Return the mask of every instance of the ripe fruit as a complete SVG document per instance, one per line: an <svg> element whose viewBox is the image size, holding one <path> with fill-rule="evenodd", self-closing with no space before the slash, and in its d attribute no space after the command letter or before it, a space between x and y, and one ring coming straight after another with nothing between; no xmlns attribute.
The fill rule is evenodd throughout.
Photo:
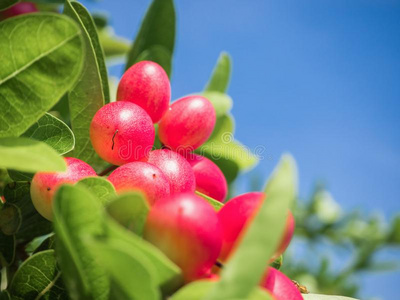
<svg viewBox="0 0 400 300"><path fill-rule="evenodd" d="M149 61L142 61L132 66L125 72L120 81L117 92L117 100L129 101L138 105L144 109L149 115L154 123L157 123L168 109L171 95L170 87L170 83L167 75L162 67L156 63Z"/></svg>
<svg viewBox="0 0 400 300"><path fill-rule="evenodd" d="M195 177L192 169L190 165L186 160L186 159L177 153L167 149L162 149L160 150L155 150L150 152L147 159L147 162L158 167L164 174L168 178L170 185L170 190L171 194L185 192L194 192L196 187Z"/></svg>
<svg viewBox="0 0 400 300"><path fill-rule="evenodd" d="M130 162L139 160L146 156L150 151L154 143L155 133L154 127L151 119L145 111L137 105L127 101L120 101L110 103L102 107L95 115L90 126L90 139L95 150L101 158L112 164L119 165Z"/></svg>
<svg viewBox="0 0 400 300"><path fill-rule="evenodd" d="M178 100L171 105L169 110L164 115L159 124L159 137L162 143L173 150L180 152L185 152L194 150L204 143L210 136L214 128L216 120L216 114L213 105L205 98L201 96L188 96Z"/></svg>
<svg viewBox="0 0 400 300"><path fill-rule="evenodd" d="M0 17L3 17L4 19L20 15L25 14L36 12L38 12L38 10L35 4L31 2L22 2L16 4L5 10L1 12L0 13Z"/></svg>
<svg viewBox="0 0 400 300"><path fill-rule="evenodd" d="M132 162L119 167L110 174L108 179L114 186L118 193L138 190L144 193L150 205L152 205L158 200L170 196L170 185L167 178L158 167L146 162Z"/></svg>
<svg viewBox="0 0 400 300"><path fill-rule="evenodd" d="M249 192L251 193L246 193L229 200L221 209L218 213L219 219L220 219L223 231L223 244L220 257L221 261L225 261L231 253L243 230L248 226L255 215L264 197L264 193L260 192ZM276 252L273 256L272 260L284 252L290 241L293 235L294 227L294 218L289 210L285 233L281 243Z"/></svg>
<svg viewBox="0 0 400 300"><path fill-rule="evenodd" d="M221 250L221 227L216 213L212 207L201 198L192 193L182 193L173 195L169 198L162 199L156 202L151 209L147 219L144 231L144 238L156 246L162 251L174 262L182 269L185 281L188 282L202 277L208 272L215 262Z"/></svg>
<svg viewBox="0 0 400 300"><path fill-rule="evenodd" d="M217 165L207 158L196 154L191 153L187 156L187 160L192 167L195 176L196 182L196 190L217 200L222 202L225 198L227 194L227 183L225 178L222 172Z"/></svg>
<svg viewBox="0 0 400 300"><path fill-rule="evenodd" d="M52 220L52 203L54 194L60 185L66 183L74 183L86 177L93 176L97 176L93 168L86 163L78 159L67 157L65 159L67 166L67 170L64 172L37 172L33 177L30 188L30 193L33 204L38 212L44 217L49 220Z"/></svg>
<svg viewBox="0 0 400 300"><path fill-rule="evenodd" d="M297 287L295 285L288 277L281 272L269 266L267 276L261 281L261 286L265 288L272 293L276 300L303 300L303 298Z"/></svg>

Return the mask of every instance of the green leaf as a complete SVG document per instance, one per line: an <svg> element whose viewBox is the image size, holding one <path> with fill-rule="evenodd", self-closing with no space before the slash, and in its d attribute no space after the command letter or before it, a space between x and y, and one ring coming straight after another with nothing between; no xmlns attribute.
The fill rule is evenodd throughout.
<svg viewBox="0 0 400 300"><path fill-rule="evenodd" d="M168 52L170 57L168 63L160 65L167 71L172 64L172 58L175 41L175 10L173 0L153 0L153 1L146 14L142 22L140 29L132 46L128 54L127 64L125 69L127 69L137 61L140 54L144 51L158 45L164 47ZM170 76L170 72L166 74Z"/></svg>
<svg viewBox="0 0 400 300"><path fill-rule="evenodd" d="M53 202L54 224L54 228L56 240L56 254L62 271L64 282L68 290L71 299L108 299L109 285L107 275L102 267L96 263L95 259L86 247L84 243L84 239L103 234L103 222L100 202L84 187L78 186L63 185L57 191Z"/></svg>
<svg viewBox="0 0 400 300"><path fill-rule="evenodd" d="M89 130L92 119L95 114L103 105L109 101L109 92L107 72L101 47L99 41L94 23L90 15L84 7L79 2L70 2L69 0L65 2L64 13L74 19L79 25L82 31L85 45L84 64L83 70L78 81L68 95L72 128L75 134L76 142L75 148L73 156L86 162L91 165L100 166L104 163L98 156L92 146L90 139L90 134Z"/></svg>
<svg viewBox="0 0 400 300"><path fill-rule="evenodd" d="M17 171L13 170L9 169L11 170L8 170L8 174L11 179L16 182L21 181L31 181L34 175L34 173L30 173Z"/></svg>
<svg viewBox="0 0 400 300"><path fill-rule="evenodd" d="M107 206L108 214L120 224L126 228L132 231L141 236L142 235L147 216L150 209L147 201L144 196L140 193L127 193L119 196Z"/></svg>
<svg viewBox="0 0 400 300"><path fill-rule="evenodd" d="M205 91L214 91L218 92L225 93L228 87L230 79L231 73L231 61L230 57L226 52L222 52L219 57L210 79L205 88Z"/></svg>
<svg viewBox="0 0 400 300"><path fill-rule="evenodd" d="M23 300L44 298L42 299L68 299L68 295L63 285L61 278L61 274L57 267L57 263L54 254L54 250L48 250L36 254L27 259L18 269L14 276L9 289L13 299L19 299Z"/></svg>
<svg viewBox="0 0 400 300"><path fill-rule="evenodd" d="M213 105L214 109L215 109L217 118L222 117L228 114L232 108L233 104L231 97L226 94L220 92L212 91L204 91L202 95L210 101Z"/></svg>
<svg viewBox="0 0 400 300"><path fill-rule="evenodd" d="M4 189L4 195L7 200L7 206L5 205L0 212L0 217L1 219L5 208L11 205L17 209L17 211L14 216L17 220L15 221L20 223L16 232L16 236L18 240L29 241L36 237L50 233L52 230L52 224L38 213L32 203L30 195L30 184L26 182L15 182L7 185Z"/></svg>
<svg viewBox="0 0 400 300"><path fill-rule="evenodd" d="M54 149L61 155L62 155L74 149L75 141L74 135L71 129L62 121L50 114L47 113L42 117L25 132L22 136L43 142L50 146Z"/></svg>
<svg viewBox="0 0 400 300"><path fill-rule="evenodd" d="M0 11L3 10L4 10L10 7L19 2L19 0L2 0L0 3Z"/></svg>
<svg viewBox="0 0 400 300"><path fill-rule="evenodd" d="M22 222L22 220L21 211L13 204L7 202L1 207L0 214L0 228L3 233L7 235L12 235L16 233L20 227Z"/></svg>
<svg viewBox="0 0 400 300"><path fill-rule="evenodd" d="M5 267L10 265L13 263L15 256L15 252L16 244L15 235L5 235L1 230L0 233L0 269L1 271L1 267Z"/></svg>
<svg viewBox="0 0 400 300"><path fill-rule="evenodd" d="M281 255L273 261L270 265L272 267L278 270L282 267L283 261L283 256Z"/></svg>
<svg viewBox="0 0 400 300"><path fill-rule="evenodd" d="M156 277L156 283L166 290L172 290L177 287L182 283L181 270L172 262L157 248L148 242L121 226L114 220L109 217L106 218L107 230L107 235L109 239L114 239L123 242L125 245L125 249L135 249L139 251L153 264L156 271L155 275Z"/></svg>
<svg viewBox="0 0 400 300"><path fill-rule="evenodd" d="M100 177L87 177L77 182L79 183L76 184L80 186L82 185L86 187L89 191L99 199L101 203L105 204L109 202L112 198L116 196L116 192L114 187L111 182L104 178Z"/></svg>
<svg viewBox="0 0 400 300"><path fill-rule="evenodd" d="M267 184L265 190L267 197L263 202L259 210L254 219L243 236L240 243L221 273L221 279L218 283L211 291L206 299L246 299L251 292L259 283L267 268L270 259L279 245L285 227L288 209L296 196L297 182L297 173L295 163L293 159L290 155L284 155Z"/></svg>
<svg viewBox="0 0 400 300"><path fill-rule="evenodd" d="M92 241L89 248L102 266L106 269L111 279L111 284L110 299L117 299L125 300L137 299L155 300L161 298L155 279L156 270L151 262L140 250L133 248L127 248L128 245L122 241L114 239L108 239L107 242L100 242Z"/></svg>
<svg viewBox="0 0 400 300"><path fill-rule="evenodd" d="M198 191L195 191L195 193L204 199L210 204L211 204L216 211L219 211L224 205L223 203L214 199L213 198L206 195Z"/></svg>
<svg viewBox="0 0 400 300"><path fill-rule="evenodd" d="M123 56L127 54L130 48L130 42L126 39L115 35L111 28L107 27L99 31L99 39L103 49L104 49L104 53L106 58L116 57L121 56Z"/></svg>
<svg viewBox="0 0 400 300"><path fill-rule="evenodd" d="M58 153L45 143L26 138L21 138L9 137L7 138L0 138L0 168L14 169L15 170L29 172L45 171L49 172L54 171L66 171L66 164L63 158L58 155Z"/></svg>
<svg viewBox="0 0 400 300"><path fill-rule="evenodd" d="M354 298L352 298L340 296L325 295L311 294L302 294L304 300L358 300Z"/></svg>
<svg viewBox="0 0 400 300"><path fill-rule="evenodd" d="M166 73L170 76L170 75L172 71L172 58L171 53L166 47L158 45L154 45L147 49L140 53L140 54L137 58L135 63L138 62L146 60L147 61L152 61L157 63L162 66Z"/></svg>
<svg viewBox="0 0 400 300"><path fill-rule="evenodd" d="M14 18L10 18L0 23L0 53L2 53L2 66L0 70L0 137L11 136L18 136L24 132L59 100L74 84L82 69L83 49L82 38L79 29L73 21L66 17L58 14L44 13L22 15Z"/></svg>
<svg viewBox="0 0 400 300"><path fill-rule="evenodd" d="M39 246L35 249L34 249L33 253L39 253L39 252L48 250L56 248L55 247L55 237L56 236L53 235L49 236L41 242Z"/></svg>
<svg viewBox="0 0 400 300"><path fill-rule="evenodd" d="M201 300L205 298L211 289L215 287L218 281L202 280L198 280L200 281L195 281L185 286L176 292L171 298L171 300ZM274 298L270 296L268 292L263 289L259 288L255 288L247 298L244 299L249 300L273 300ZM243 299L245 298L232 298L229 300L236 300Z"/></svg>

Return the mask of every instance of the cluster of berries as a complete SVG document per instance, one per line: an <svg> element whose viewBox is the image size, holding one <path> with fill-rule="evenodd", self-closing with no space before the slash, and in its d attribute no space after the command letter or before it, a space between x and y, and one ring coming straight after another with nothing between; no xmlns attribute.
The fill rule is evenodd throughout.
<svg viewBox="0 0 400 300"><path fill-rule="evenodd" d="M185 282L201 279L218 280L219 266L228 261L265 197L261 192L246 193L230 200L217 212L208 202L194 192L200 192L222 203L227 195L227 182L222 172L214 162L193 152L209 138L215 126L216 114L212 103L203 96L193 95L182 98L170 104L171 92L168 76L158 64L148 61L142 61L129 68L123 76L118 86L117 101L105 105L95 114L90 127L90 138L94 149L102 159L113 165L118 166L108 177L118 193L130 191L141 191L147 199L150 209L145 226L143 237L162 251L177 265L181 268ZM57 188L64 183L73 183L89 176L97 176L93 168L84 162L75 158L65 158L68 171L56 173L36 173L31 184L31 198L38 212L48 219L52 219L52 199ZM295 286L285 275L274 269L270 268L261 284L271 292L276 299L303 299ZM294 219L289 211L284 237L272 260L278 257L284 252L292 237L294 229ZM163 146L162 149L153 150L156 133L154 124L158 124L158 136Z"/></svg>

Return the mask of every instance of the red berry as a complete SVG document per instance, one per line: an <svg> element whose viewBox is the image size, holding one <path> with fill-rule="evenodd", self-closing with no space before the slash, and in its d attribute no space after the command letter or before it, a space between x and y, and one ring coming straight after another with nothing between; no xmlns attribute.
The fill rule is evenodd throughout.
<svg viewBox="0 0 400 300"><path fill-rule="evenodd" d="M272 293L276 300L304 300L300 292L293 282L285 275L281 272L269 266L267 276L261 281L261 286L265 288Z"/></svg>
<svg viewBox="0 0 400 300"><path fill-rule="evenodd" d="M205 98L201 96L188 96L178 100L171 105L169 110L164 115L159 124L159 136L162 143L173 150L180 152L192 151L204 143L210 136L214 128L216 120L216 114L213 105Z"/></svg>
<svg viewBox="0 0 400 300"><path fill-rule="evenodd" d="M185 192L194 192L196 187L195 177L192 169L190 165L186 160L186 159L177 153L167 149L162 149L160 150L155 150L150 152L147 159L147 162L158 167L164 174L168 178L170 185L170 190L171 194Z"/></svg>
<svg viewBox="0 0 400 300"><path fill-rule="evenodd" d="M217 165L207 158L191 153L187 156L187 160L192 167L195 176L196 182L196 190L217 200L223 202L227 194L227 183L225 178L222 172Z"/></svg>
<svg viewBox="0 0 400 300"><path fill-rule="evenodd" d="M221 250L221 227L216 213L212 207L201 198L191 193L182 193L173 195L169 198L162 199L156 202L151 209L146 222L144 233L144 238L156 246L162 251L174 262L182 269L185 281L188 282L203 277L208 272L215 262Z"/></svg>
<svg viewBox="0 0 400 300"><path fill-rule="evenodd" d="M44 217L49 220L52 220L52 203L55 192L61 184L68 183L74 183L86 177L93 176L97 176L96 173L90 165L78 159L67 157L65 159L67 166L67 170L64 172L37 172L33 177L30 188L30 193L33 204L38 212Z"/></svg>
<svg viewBox="0 0 400 300"><path fill-rule="evenodd" d="M34 3L30 2L20 2L22 3L18 3L3 11L0 14L4 19L24 14L32 13L37 12L39 11Z"/></svg>
<svg viewBox="0 0 400 300"><path fill-rule="evenodd" d="M151 119L145 111L137 105L127 101L120 101L107 104L97 111L90 125L90 139L95 150L101 158L112 164L119 165L134 161L140 160L148 154L152 148L155 136L155 131Z"/></svg>
<svg viewBox="0 0 400 300"><path fill-rule="evenodd" d="M114 186L118 193L130 191L140 191L144 193L150 205L153 205L158 200L170 196L170 185L167 178L159 168L149 163L143 162L132 162L119 167L109 175L108 179Z"/></svg>
<svg viewBox="0 0 400 300"><path fill-rule="evenodd" d="M251 221L256 214L265 196L263 192L249 192L251 193L246 193L229 200L221 209L218 213L221 223L223 231L223 244L220 259L225 262L236 246L242 232L251 222ZM289 210L285 233L281 243L276 252L271 259L278 257L283 252L284 252L290 241L293 235L294 227L294 220L292 215Z"/></svg>
<svg viewBox="0 0 400 300"><path fill-rule="evenodd" d="M171 95L170 87L170 83L167 75L162 67L156 63L149 61L142 61L132 66L125 72L120 81L117 92L117 100L123 100L132 102L143 108L149 115L154 123L157 123L168 109Z"/></svg>

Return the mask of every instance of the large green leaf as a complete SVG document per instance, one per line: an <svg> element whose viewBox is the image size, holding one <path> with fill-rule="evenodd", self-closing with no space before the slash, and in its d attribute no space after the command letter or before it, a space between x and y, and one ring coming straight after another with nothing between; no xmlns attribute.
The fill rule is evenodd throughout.
<svg viewBox="0 0 400 300"><path fill-rule="evenodd" d="M153 0L153 1L146 14L142 22L140 29L132 46L128 54L128 58L126 68L127 69L138 61L138 57L145 51L149 49L154 52L154 46L159 46L164 47L164 52L162 61L158 61L168 74L170 77L170 69L174 47L175 39L175 10L173 0ZM169 59L165 59L166 54L169 54ZM157 58L161 55L158 49Z"/></svg>
<svg viewBox="0 0 400 300"><path fill-rule="evenodd" d="M0 229L0 269L1 271L1 267L9 266L14 260L15 254L15 250L16 244L15 235L5 235Z"/></svg>
<svg viewBox="0 0 400 300"><path fill-rule="evenodd" d="M54 228L56 240L56 252L63 276L64 282L68 290L71 299L108 299L109 287L109 283L107 275L102 267L96 263L95 259L84 244L84 239L99 235L103 233L101 204L99 200L95 199L87 189L81 186L62 185L57 191L53 202L54 224Z"/></svg>
<svg viewBox="0 0 400 300"><path fill-rule="evenodd" d="M71 129L62 121L50 114L47 113L42 117L27 130L22 136L43 142L50 146L54 149L61 155L62 155L74 149L75 141L74 135Z"/></svg>
<svg viewBox="0 0 400 300"><path fill-rule="evenodd" d="M0 52L2 56L2 65L0 69L0 137L11 136L18 136L25 131L59 100L65 92L73 86L81 71L83 58L83 45L80 30L73 21L66 17L58 14L41 13L27 14L0 22Z"/></svg>
<svg viewBox="0 0 400 300"><path fill-rule="evenodd" d="M218 92L225 93L228 87L230 79L231 73L231 61L230 56L224 52L220 54L220 55L216 65L210 78L210 79L205 88L206 91L213 91Z"/></svg>
<svg viewBox="0 0 400 300"><path fill-rule="evenodd" d="M153 265L156 271L154 275L157 284L165 290L172 290L177 287L182 283L181 270L173 263L157 248L148 242L144 240L135 234L129 231L120 225L114 220L109 217L106 218L107 224L107 235L109 239L114 239L123 242L126 249L135 249L143 254Z"/></svg>
<svg viewBox="0 0 400 300"><path fill-rule="evenodd" d="M90 141L90 124L94 115L105 103L109 101L109 93L107 71L105 65L102 49L100 45L95 26L92 18L85 8L79 2L70 2L69 0L65 2L64 13L74 19L79 25L82 31L85 43L84 64L83 70L76 84L68 94L70 111L70 115L72 128L75 134L76 142L75 149L73 153L74 157L78 158L94 166L100 166L102 162L94 150Z"/></svg>
<svg viewBox="0 0 400 300"><path fill-rule="evenodd" d="M0 10L2 10L6 9L19 2L19 0L2 0L0 3Z"/></svg>
<svg viewBox="0 0 400 300"><path fill-rule="evenodd" d="M171 298L171 300L201 300L205 298L209 292L217 283L216 281L206 280L198 280L200 281L195 281L185 286L176 292ZM259 288L255 288L248 297L244 298L231 298L231 300L237 300L241 299L252 300L274 300L274 298L270 296L268 292L263 289Z"/></svg>
<svg viewBox="0 0 400 300"><path fill-rule="evenodd" d="M302 294L304 300L358 300L354 298L352 298L340 296L325 295L311 294Z"/></svg>
<svg viewBox="0 0 400 300"><path fill-rule="evenodd" d="M109 238L106 242L92 241L89 248L92 250L92 253L107 272L111 279L111 285L110 298L123 300L140 299L156 300L162 298L157 286L155 279L157 271L151 261L138 249L128 247L129 245L120 240Z"/></svg>
<svg viewBox="0 0 400 300"><path fill-rule="evenodd" d="M7 211L13 213L12 217L9 214L9 222L12 222L13 217L15 223L19 225L16 228L16 237L20 240L25 241L29 241L36 237L50 233L52 230L52 224L38 213L32 203L30 195L30 184L26 182L9 183L4 189L4 195L7 201L0 212L0 218L3 218L3 214L6 209L10 207L14 209Z"/></svg>
<svg viewBox="0 0 400 300"><path fill-rule="evenodd" d="M127 193L122 195L121 195L109 204L107 207L108 214L120 224L126 228L134 232L139 235L142 235L147 215L150 209L147 201L144 196L140 193Z"/></svg>
<svg viewBox="0 0 400 300"><path fill-rule="evenodd" d="M206 299L245 299L259 283L267 268L270 259L276 250L280 242L285 227L288 209L296 196L297 182L297 173L295 163L292 157L288 155L284 155L267 184L265 191L267 198L263 202L257 214L240 241L240 243L221 273L221 279L218 283L211 291Z"/></svg>
<svg viewBox="0 0 400 300"><path fill-rule="evenodd" d="M8 138L0 138L0 168L14 169L15 170L28 172L45 171L66 171L66 164L63 158L58 155L58 153L49 146L42 142L26 138L6 137Z"/></svg>
<svg viewBox="0 0 400 300"><path fill-rule="evenodd" d="M116 193L115 189L111 182L104 178L100 177L87 177L77 182L79 183L76 184L85 186L86 188L104 204L108 203L114 196L115 198Z"/></svg>
<svg viewBox="0 0 400 300"><path fill-rule="evenodd" d="M210 204L211 204L216 211L219 211L224 205L223 203L212 198L198 191L195 191L195 193L204 199Z"/></svg>
<svg viewBox="0 0 400 300"><path fill-rule="evenodd" d="M61 278L61 274L57 267L56 259L54 254L54 250L46 250L48 251L43 251L32 256L21 265L14 276L9 289L12 299L30 300L41 299L68 299L67 292L64 287Z"/></svg>

